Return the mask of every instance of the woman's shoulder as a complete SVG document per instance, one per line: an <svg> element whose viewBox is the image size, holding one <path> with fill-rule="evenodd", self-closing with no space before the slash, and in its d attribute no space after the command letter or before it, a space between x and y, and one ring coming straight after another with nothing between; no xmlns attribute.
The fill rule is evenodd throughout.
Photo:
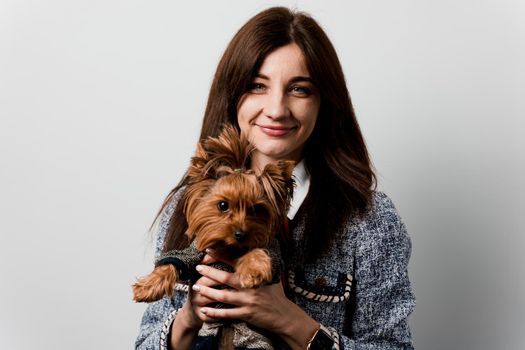
<svg viewBox="0 0 525 350"><path fill-rule="evenodd" d="M374 217L391 217L395 214L397 217L397 210L392 199L385 193L381 191L372 191L372 198L371 205L368 212L368 215Z"/></svg>
<svg viewBox="0 0 525 350"><path fill-rule="evenodd" d="M366 213L354 220L351 230L354 231L354 238L358 238L358 242L362 244L386 240L396 239L400 237L407 237L406 228L393 202L389 196L383 192L379 191L374 191L372 201L370 206Z"/></svg>
<svg viewBox="0 0 525 350"><path fill-rule="evenodd" d="M371 204L369 208L363 217L363 221L370 223L383 223L387 224L394 223L400 221L400 217L392 199L388 195L381 191L374 191L372 194L372 199Z"/></svg>

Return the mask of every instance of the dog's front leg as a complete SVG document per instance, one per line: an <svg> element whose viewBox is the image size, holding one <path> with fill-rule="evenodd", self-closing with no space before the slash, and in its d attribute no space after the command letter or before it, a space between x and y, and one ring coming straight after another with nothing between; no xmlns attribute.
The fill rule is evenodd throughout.
<svg viewBox="0 0 525 350"><path fill-rule="evenodd" d="M151 302L156 301L165 296L173 296L175 285L178 279L178 273L175 267L169 263L165 265L161 265L155 268L153 272L149 275L141 278L132 286L134 297L135 302Z"/></svg>
<svg viewBox="0 0 525 350"><path fill-rule="evenodd" d="M272 264L271 259L267 251L263 249L257 248L250 251L238 259L235 269L236 273L239 277L241 288L253 288L269 282L272 280Z"/></svg>

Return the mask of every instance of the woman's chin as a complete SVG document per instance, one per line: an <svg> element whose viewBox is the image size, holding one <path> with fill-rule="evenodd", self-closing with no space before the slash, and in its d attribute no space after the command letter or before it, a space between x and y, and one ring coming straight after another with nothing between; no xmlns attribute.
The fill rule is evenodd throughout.
<svg viewBox="0 0 525 350"><path fill-rule="evenodd" d="M267 163L280 160L292 160L297 161L295 154L297 152L291 152L287 149L274 149L265 148L261 149L257 149L252 155L252 159L253 159Z"/></svg>

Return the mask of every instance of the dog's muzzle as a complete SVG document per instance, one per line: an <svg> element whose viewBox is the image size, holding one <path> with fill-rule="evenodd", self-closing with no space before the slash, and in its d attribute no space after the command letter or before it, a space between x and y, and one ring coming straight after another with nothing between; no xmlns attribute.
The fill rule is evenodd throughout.
<svg viewBox="0 0 525 350"><path fill-rule="evenodd" d="M235 239L239 242L243 242L245 239L247 235L248 234L244 231L240 230L236 230L234 233L234 235Z"/></svg>

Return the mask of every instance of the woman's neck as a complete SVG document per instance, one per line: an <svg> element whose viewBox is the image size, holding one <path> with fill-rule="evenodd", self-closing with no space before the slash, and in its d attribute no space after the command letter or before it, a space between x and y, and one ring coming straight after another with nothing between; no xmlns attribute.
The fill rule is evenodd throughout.
<svg viewBox="0 0 525 350"><path fill-rule="evenodd" d="M282 159L277 159L258 152L254 151L251 156L251 168L256 174L260 175L264 169L266 165L277 161ZM291 159L286 158L286 160L290 160L295 161L297 164L301 158L299 153L298 156Z"/></svg>
<svg viewBox="0 0 525 350"><path fill-rule="evenodd" d="M255 151L252 155L251 160L251 167L254 172L258 175L260 175L267 164L269 164L277 160Z"/></svg>

